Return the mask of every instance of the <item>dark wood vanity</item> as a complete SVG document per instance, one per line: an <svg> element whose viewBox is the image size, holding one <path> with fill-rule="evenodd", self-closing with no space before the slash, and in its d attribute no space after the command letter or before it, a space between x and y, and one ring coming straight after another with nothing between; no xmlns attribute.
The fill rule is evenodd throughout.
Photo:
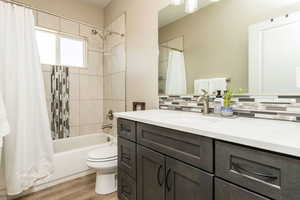
<svg viewBox="0 0 300 200"><path fill-rule="evenodd" d="M240 145L212 139L194 134L182 132L119 118L118 123L118 195L120 200L300 200L300 159L288 156Z"/></svg>

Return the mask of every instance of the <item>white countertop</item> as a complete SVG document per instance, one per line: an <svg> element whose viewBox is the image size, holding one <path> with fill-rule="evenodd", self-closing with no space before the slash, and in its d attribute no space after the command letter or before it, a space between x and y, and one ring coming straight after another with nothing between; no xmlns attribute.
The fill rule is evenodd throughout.
<svg viewBox="0 0 300 200"><path fill-rule="evenodd" d="M271 151L285 154L300 157L300 123L292 122L270 120L247 118L240 117L235 119L231 119L209 116L205 116L199 113L195 113L161 110L149 110L147 111L129 112L119 113L115 113L116 118L122 118L154 125L199 135L235 143L249 146Z"/></svg>

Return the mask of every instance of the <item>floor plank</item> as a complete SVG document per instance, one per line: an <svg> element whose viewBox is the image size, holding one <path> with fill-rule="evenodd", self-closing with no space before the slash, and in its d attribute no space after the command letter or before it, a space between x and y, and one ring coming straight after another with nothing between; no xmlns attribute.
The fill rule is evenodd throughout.
<svg viewBox="0 0 300 200"><path fill-rule="evenodd" d="M79 178L76 179L68 182L57 185L38 192L21 197L15 200L117 200L117 194L115 193L107 195L97 195L94 190L95 190L95 184L96 178L95 174Z"/></svg>

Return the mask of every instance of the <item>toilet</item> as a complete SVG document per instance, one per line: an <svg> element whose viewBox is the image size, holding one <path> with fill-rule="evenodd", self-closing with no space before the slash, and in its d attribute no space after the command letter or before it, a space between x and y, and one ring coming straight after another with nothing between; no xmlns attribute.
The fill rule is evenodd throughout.
<svg viewBox="0 0 300 200"><path fill-rule="evenodd" d="M114 192L117 191L117 174L116 170L117 166L117 145L112 143L96 149L88 153L87 164L89 167L95 169L97 174L96 175L96 183L95 192L98 194L109 194Z"/></svg>

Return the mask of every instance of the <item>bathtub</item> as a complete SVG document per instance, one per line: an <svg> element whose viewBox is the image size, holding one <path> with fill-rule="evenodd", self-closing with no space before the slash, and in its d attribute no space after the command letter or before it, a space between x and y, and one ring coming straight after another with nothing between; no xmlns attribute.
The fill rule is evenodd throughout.
<svg viewBox="0 0 300 200"><path fill-rule="evenodd" d="M95 173L95 171L87 167L86 162L88 152L92 150L100 147L105 145L109 145L117 140L112 136L105 133L99 133L95 134L75 137L54 141L54 153L55 151L54 160L54 165L55 169L54 174L50 177L36 184L36 186L29 192L35 192L52 186L57 184L77 178L83 176L93 173Z"/></svg>

